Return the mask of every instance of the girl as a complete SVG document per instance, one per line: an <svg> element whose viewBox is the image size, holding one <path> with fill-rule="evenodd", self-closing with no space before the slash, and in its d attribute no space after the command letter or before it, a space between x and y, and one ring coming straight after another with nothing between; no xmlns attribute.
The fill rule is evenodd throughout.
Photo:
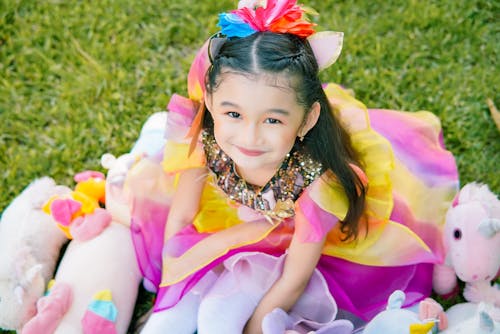
<svg viewBox="0 0 500 334"><path fill-rule="evenodd" d="M318 77L319 66L330 65L339 54L340 46L327 49L321 39L329 34L314 34L314 25L304 19L304 11L291 0L269 0L265 6L241 3L239 10L219 15L222 34L212 38L200 51L193 64L188 77L189 99L174 95L170 102L166 133L167 139L161 165L154 159L143 159L129 172L128 185L132 198L132 231L139 263L149 289L158 291L154 311L143 332L200 333L260 333L274 323L270 319L281 311L288 312L295 328L335 328L350 332L350 323L335 320L338 305L344 317L366 321L382 310L390 294L397 288L406 292L408 306L430 295L432 264L443 260L440 229L447 208L457 190L457 173L453 157L442 146L438 121L429 113L403 113L385 110L368 110L338 85L322 85Z"/></svg>

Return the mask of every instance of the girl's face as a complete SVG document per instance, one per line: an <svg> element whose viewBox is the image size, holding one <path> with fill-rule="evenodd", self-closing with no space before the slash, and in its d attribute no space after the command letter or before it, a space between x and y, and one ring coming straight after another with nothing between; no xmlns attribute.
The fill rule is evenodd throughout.
<svg viewBox="0 0 500 334"><path fill-rule="evenodd" d="M290 88L288 82L278 76L264 75L255 78L232 72L221 73L222 78L219 85L211 95L206 97L206 103L214 122L214 133L216 141L221 148L235 163L238 173L249 182L258 185L264 185L275 173L287 154L291 151L297 136L303 136L313 127L319 116L320 106L316 101L307 116L303 107L297 103L295 92Z"/></svg>

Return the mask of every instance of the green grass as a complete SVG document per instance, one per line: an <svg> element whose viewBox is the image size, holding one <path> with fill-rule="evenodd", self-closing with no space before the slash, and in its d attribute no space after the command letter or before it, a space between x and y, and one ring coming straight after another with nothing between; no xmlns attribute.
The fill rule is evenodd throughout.
<svg viewBox="0 0 500 334"><path fill-rule="evenodd" d="M100 169L99 160L103 153L123 154L130 149L148 115L163 110L173 92L185 94L187 71L196 50L210 34L216 32L217 13L234 8L236 1L174 1L140 0L68 1L56 0L38 1L0 0L0 187L0 212L33 179L47 174L59 183L72 186L72 176L80 170ZM318 19L319 28L345 31L344 50L338 62L322 74L323 81L334 81L354 89L357 97L371 107L410 110L429 110L439 116L443 126L445 144L456 156L462 184L473 181L485 183L496 193L500 193L500 134L490 117L486 102L488 97L500 106L498 59L500 46L498 23L499 3L494 1L419 1L415 0L395 1L342 1L319 0L304 2L322 14Z"/></svg>

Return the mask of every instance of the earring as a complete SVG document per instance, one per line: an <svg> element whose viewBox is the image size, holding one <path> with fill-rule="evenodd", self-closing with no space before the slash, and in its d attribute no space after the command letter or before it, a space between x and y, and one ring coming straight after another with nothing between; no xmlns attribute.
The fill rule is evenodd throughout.
<svg viewBox="0 0 500 334"><path fill-rule="evenodd" d="M304 138L304 136L299 136L299 141L302 142L303 142Z"/></svg>

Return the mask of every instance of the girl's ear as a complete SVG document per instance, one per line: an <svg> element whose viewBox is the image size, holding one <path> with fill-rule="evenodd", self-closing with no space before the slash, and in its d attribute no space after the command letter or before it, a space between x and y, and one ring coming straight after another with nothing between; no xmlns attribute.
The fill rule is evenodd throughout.
<svg viewBox="0 0 500 334"><path fill-rule="evenodd" d="M304 121L304 123L299 131L299 136L304 136L314 127L318 120L320 115L321 107L320 103L317 101L315 102L314 102L306 117Z"/></svg>
<svg viewBox="0 0 500 334"><path fill-rule="evenodd" d="M205 91L204 97L204 101L206 106L209 112L210 111L212 110L212 99L211 95L206 92Z"/></svg>

